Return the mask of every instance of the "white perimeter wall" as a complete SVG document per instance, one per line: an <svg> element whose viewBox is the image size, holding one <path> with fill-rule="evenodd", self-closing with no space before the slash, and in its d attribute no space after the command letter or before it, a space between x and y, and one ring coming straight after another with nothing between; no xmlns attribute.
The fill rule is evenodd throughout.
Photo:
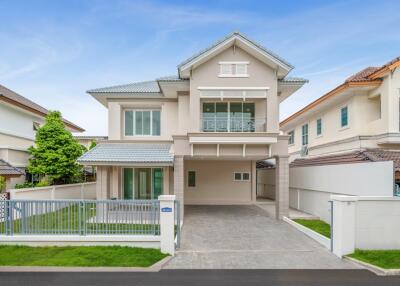
<svg viewBox="0 0 400 286"><path fill-rule="evenodd" d="M389 197L347 196L332 196L334 206L333 211L333 252L340 257L347 254L352 253L356 249L400 249L400 229L399 225L400 217L400 197Z"/></svg>
<svg viewBox="0 0 400 286"><path fill-rule="evenodd" d="M10 194L10 198L16 200L41 200L64 199L81 199L96 200L96 182L91 182L89 183L61 185L45 187L34 188L14 189L9 190Z"/></svg>
<svg viewBox="0 0 400 286"><path fill-rule="evenodd" d="M289 203L290 207L298 209L317 216L330 224L330 206L329 201L332 194L359 196L385 196L392 197L393 193L394 175L393 162L387 161L385 162L371 162L351 164L330 165L320 166L302 167L290 168L289 175L289 182L290 190ZM275 169L259 170L257 183L259 188L258 195L263 195L274 200L275 178Z"/></svg>

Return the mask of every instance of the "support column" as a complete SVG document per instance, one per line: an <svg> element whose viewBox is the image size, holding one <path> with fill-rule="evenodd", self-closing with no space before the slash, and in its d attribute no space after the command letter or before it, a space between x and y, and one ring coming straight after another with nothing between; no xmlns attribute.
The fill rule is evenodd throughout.
<svg viewBox="0 0 400 286"><path fill-rule="evenodd" d="M276 215L276 219L281 219L285 216L287 217L289 214L289 165L288 156L278 156L274 158L276 158L275 181L276 181L275 186L275 201Z"/></svg>
<svg viewBox="0 0 400 286"><path fill-rule="evenodd" d="M114 166L113 166L111 170L111 184L110 197L112 198L121 199L119 196L120 183L119 168L120 167Z"/></svg>
<svg viewBox="0 0 400 286"><path fill-rule="evenodd" d="M174 163L174 193L176 196L176 201L177 199L180 203L180 219L183 220L184 216L184 174L184 160L183 156L175 156Z"/></svg>
<svg viewBox="0 0 400 286"><path fill-rule="evenodd" d="M251 161L251 198L252 202L256 202L257 196L257 174L256 161Z"/></svg>
<svg viewBox="0 0 400 286"><path fill-rule="evenodd" d="M163 194L165 195L169 195L170 193L169 184L170 186L169 178L170 180L170 167L164 167L163 170Z"/></svg>
<svg viewBox="0 0 400 286"><path fill-rule="evenodd" d="M99 200L104 200L109 199L109 180L108 167L106 166L98 166L97 169L96 191L96 199Z"/></svg>

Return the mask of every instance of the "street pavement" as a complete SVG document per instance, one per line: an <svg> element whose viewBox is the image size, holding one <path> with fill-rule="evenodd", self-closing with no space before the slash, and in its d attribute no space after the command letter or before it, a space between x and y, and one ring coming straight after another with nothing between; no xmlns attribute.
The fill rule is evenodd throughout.
<svg viewBox="0 0 400 286"><path fill-rule="evenodd" d="M366 270L163 270L159 272L77 272L73 273L61 272L26 272L22 273L14 272L0 272L0 285L15 286L68 286L72 285L76 286L80 285L89 286L103 286L107 285L116 286L140 285L175 286L183 285L188 286L204 285L208 286L221 285L237 286L266 285L282 286L286 285L311 286L316 285L331 286L360 285L365 286L396 285L400 285L400 277L387 277L378 276Z"/></svg>

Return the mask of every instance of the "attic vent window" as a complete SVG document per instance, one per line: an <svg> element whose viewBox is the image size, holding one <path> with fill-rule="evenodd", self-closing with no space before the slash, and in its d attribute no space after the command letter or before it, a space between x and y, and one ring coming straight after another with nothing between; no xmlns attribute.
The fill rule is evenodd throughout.
<svg viewBox="0 0 400 286"><path fill-rule="evenodd" d="M249 62L219 62L220 70L218 77L248 77L248 68Z"/></svg>

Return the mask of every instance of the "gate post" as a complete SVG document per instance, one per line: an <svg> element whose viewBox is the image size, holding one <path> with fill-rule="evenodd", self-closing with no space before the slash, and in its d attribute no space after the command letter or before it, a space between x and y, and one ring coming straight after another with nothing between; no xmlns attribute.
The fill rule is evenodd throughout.
<svg viewBox="0 0 400 286"><path fill-rule="evenodd" d="M158 197L160 204L160 244L161 252L171 254L169 255L174 255L175 251L175 203L176 195L162 195Z"/></svg>
<svg viewBox="0 0 400 286"><path fill-rule="evenodd" d="M357 197L333 195L331 197L333 204L332 229L331 240L332 238L332 252L339 257L349 254L354 252L355 248L355 221L356 203Z"/></svg>

